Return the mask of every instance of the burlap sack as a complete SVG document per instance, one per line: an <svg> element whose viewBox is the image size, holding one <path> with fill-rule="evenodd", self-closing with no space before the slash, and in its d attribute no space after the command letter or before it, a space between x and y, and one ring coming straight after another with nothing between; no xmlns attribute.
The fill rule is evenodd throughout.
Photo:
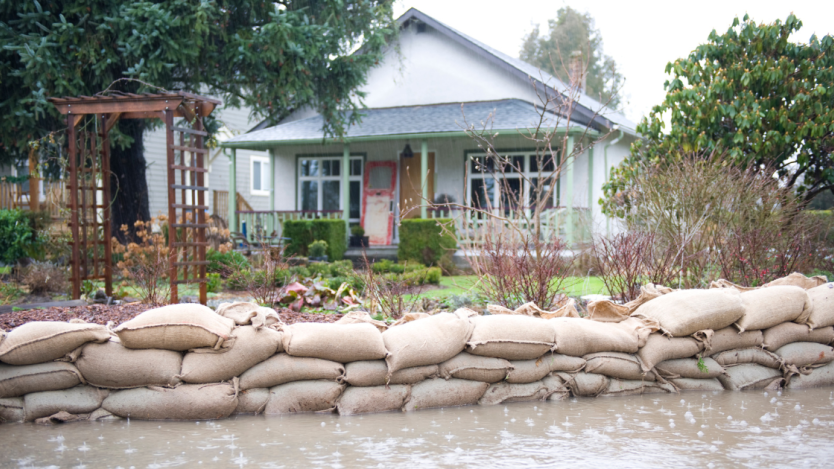
<svg viewBox="0 0 834 469"><path fill-rule="evenodd" d="M722 384L726 390L740 391L745 390L754 390L763 389L771 385L776 381L782 381L782 374L779 370L756 364L749 363L726 368L726 373L721 375L717 378Z"/></svg>
<svg viewBox="0 0 834 469"><path fill-rule="evenodd" d="M701 340L705 343L705 354L716 354L728 350L760 346L763 340L762 331L757 330L751 331L739 332L735 327L731 326L713 332L709 330L696 333L694 337Z"/></svg>
<svg viewBox="0 0 834 469"><path fill-rule="evenodd" d="M182 355L178 352L167 350L143 349L130 349L123 347L118 341L112 340L101 344L88 344L82 348L76 362L76 366L88 383L97 387L119 389L148 386L163 386L172 387L181 383L179 376L182 366Z"/></svg>
<svg viewBox="0 0 834 469"><path fill-rule="evenodd" d="M555 344L554 332L548 320L527 316L511 315L492 315L475 317L471 319L474 326L471 337L466 345L467 351L472 354L509 360L522 360L538 358L554 348Z"/></svg>
<svg viewBox="0 0 834 469"><path fill-rule="evenodd" d="M783 285L796 286L807 290L817 287L827 282L827 278L824 276L807 277L800 273L794 272L787 276L779 279L777 279L764 285L764 287L780 286Z"/></svg>
<svg viewBox="0 0 834 469"><path fill-rule="evenodd" d="M345 375L341 380L353 386L367 387L368 386L379 386L395 384L399 385L414 384L424 380L436 377L438 374L438 365L429 365L407 368L394 372L389 378L387 364L382 360L376 360L374 361L365 361L353 362L346 365L346 371Z"/></svg>
<svg viewBox="0 0 834 469"><path fill-rule="evenodd" d="M754 347L754 348L739 349L722 352L711 356L718 364L726 368L727 367L744 364L756 364L770 368L776 369L780 369L783 363L780 357L771 352Z"/></svg>
<svg viewBox="0 0 834 469"><path fill-rule="evenodd" d="M591 354L585 356L586 364L584 371L588 373L593 373L605 375L611 378L616 378L622 380L655 381L655 376L653 372L649 371L644 374L641 365L640 361L636 355L617 352L599 352Z"/></svg>
<svg viewBox="0 0 834 469"><path fill-rule="evenodd" d="M625 304L628 308L630 314L642 305L654 299L666 294L675 291L671 288L659 285L649 283L641 287L640 294L637 298Z"/></svg>
<svg viewBox="0 0 834 469"><path fill-rule="evenodd" d="M607 389L598 396L603 397L609 397L626 396L647 394L660 393L676 393L677 389L673 386L667 383L662 383L638 380L629 380L613 378L609 382Z"/></svg>
<svg viewBox="0 0 834 469"><path fill-rule="evenodd" d="M345 363L356 361L384 359L387 354L382 336L377 328L371 324L363 323L351 324L297 323L292 325L284 327L283 346L285 352L292 356L317 358Z"/></svg>
<svg viewBox="0 0 834 469"><path fill-rule="evenodd" d="M710 290L690 290L678 291L667 294L646 303L642 305L634 311L633 316L654 319L658 321L663 332L674 337L684 337L705 329L718 330L729 326L739 320L744 313L741 297L741 293L733 289L712 289Z"/></svg>
<svg viewBox="0 0 834 469"><path fill-rule="evenodd" d="M227 318L233 320L236 325L251 325L258 329L267 326L281 324L280 316L274 309L263 307L257 304L249 302L237 302L235 303L224 303L219 305L216 310L216 314Z"/></svg>
<svg viewBox="0 0 834 469"><path fill-rule="evenodd" d="M238 404L233 414L259 414L263 412L269 399L269 389L265 388L254 388L238 392Z"/></svg>
<svg viewBox="0 0 834 469"><path fill-rule="evenodd" d="M549 389L540 381L523 384L513 384L505 382L501 382L490 385L478 402L479 405L495 405L507 402L520 402L544 400L549 396Z"/></svg>
<svg viewBox="0 0 834 469"><path fill-rule="evenodd" d="M681 391L691 391L714 392L724 391L724 387L717 378L707 379L678 378L672 379L668 381Z"/></svg>
<svg viewBox="0 0 834 469"><path fill-rule="evenodd" d="M29 393L58 390L70 388L82 383L83 379L77 368L71 364L63 362L50 362L41 364L21 366L14 366L0 365L0 398L18 397Z"/></svg>
<svg viewBox="0 0 834 469"><path fill-rule="evenodd" d="M830 363L826 365L812 370L806 374L800 374L792 377L786 386L787 389L807 389L817 387L830 386L834 386L834 363Z"/></svg>
<svg viewBox="0 0 834 469"><path fill-rule="evenodd" d="M581 372L570 374L562 372L557 372L556 375L561 378L565 385L571 392L572 396L583 397L595 397L606 391L609 385L609 378L605 375Z"/></svg>
<svg viewBox="0 0 834 469"><path fill-rule="evenodd" d="M547 398L548 401L561 401L570 397L570 389L566 386L564 381L558 376L554 374L552 374L543 378L542 382L547 388L550 394Z"/></svg>
<svg viewBox="0 0 834 469"><path fill-rule="evenodd" d="M398 326L403 324L417 320L432 317L429 314L420 312L414 312L410 313L406 313L403 315L396 321L389 326L391 327Z"/></svg>
<svg viewBox="0 0 834 469"><path fill-rule="evenodd" d="M695 379L710 379L715 378L724 373L724 368L710 357L703 357L701 360L702 367L699 367L699 360L696 358L687 358L668 360L658 363L655 367L655 372L660 376L666 379L684 378Z"/></svg>
<svg viewBox="0 0 834 469"><path fill-rule="evenodd" d="M88 420L93 421L116 420L121 420L122 418L111 413L103 408L99 408L94 411L89 415Z"/></svg>
<svg viewBox="0 0 834 469"><path fill-rule="evenodd" d="M709 289L720 288L730 288L735 289L741 292L751 291L757 288L753 287L746 287L733 283L728 280L724 279L720 279L715 281L710 282Z"/></svg>
<svg viewBox="0 0 834 469"><path fill-rule="evenodd" d="M588 311L588 318L595 321L604 322L610 322L617 323L629 318L631 310L630 310L629 306L616 304L609 300L598 301L590 302L587 307Z"/></svg>
<svg viewBox="0 0 834 469"><path fill-rule="evenodd" d="M0 398L0 423L22 422L24 419L24 405L23 398Z"/></svg>
<svg viewBox="0 0 834 469"><path fill-rule="evenodd" d="M345 366L340 363L328 360L304 357L293 357L284 353L273 356L257 364L241 374L239 383L240 389L245 390L256 388L268 388L295 381L326 380L339 380L345 376Z"/></svg>
<svg viewBox="0 0 834 469"><path fill-rule="evenodd" d="M337 410L340 415L350 415L375 412L397 411L401 410L403 406L408 399L410 392L410 385L394 385L386 386L359 387L348 387L342 394L336 406Z"/></svg>
<svg viewBox="0 0 834 469"><path fill-rule="evenodd" d="M440 376L446 379L454 378L463 379L493 383L499 382L507 378L510 371L513 367L509 361L498 358L477 356L462 352L439 365L439 372Z"/></svg>
<svg viewBox="0 0 834 469"><path fill-rule="evenodd" d="M158 349L180 351L206 347L218 349L232 346L226 342L230 337L234 324L233 320L220 316L206 306L191 303L170 305L146 311L115 328L113 332L117 334L123 346L133 349Z"/></svg>
<svg viewBox="0 0 834 469"><path fill-rule="evenodd" d="M828 283L808 290L806 291L813 305L813 310L808 318L806 322L811 329L819 329L834 325L834 283Z"/></svg>
<svg viewBox="0 0 834 469"><path fill-rule="evenodd" d="M794 321L801 324L806 322L813 309L813 304L810 300L808 294L804 289L793 286L772 286L774 287L756 289L741 294L744 307L744 314L735 324L739 331L743 332L747 330L763 330L785 322Z"/></svg>
<svg viewBox="0 0 834 469"><path fill-rule="evenodd" d="M274 355L276 351L280 351L283 333L267 328L257 329L253 326L239 326L233 331L234 345L223 353L218 353L212 349L198 349L186 354L182 362L182 369L180 377L184 382L196 384L219 382L239 376L247 370Z"/></svg>
<svg viewBox="0 0 834 469"><path fill-rule="evenodd" d="M90 386L78 386L73 388L62 390L30 393L24 396L24 420L28 422L63 411L73 414L89 413L102 406L102 402L108 395L108 391Z"/></svg>
<svg viewBox="0 0 834 469"><path fill-rule="evenodd" d="M768 350L774 351L789 343L798 342L812 342L824 344L829 344L834 342L834 327L828 327L812 330L807 325L788 322L773 327L763 331L763 338L762 347Z"/></svg>
<svg viewBox="0 0 834 469"><path fill-rule="evenodd" d="M510 362L511 368L506 378L506 382L512 384L520 384L531 383L542 380L545 377L550 374L551 370L550 354L537 359L531 360L520 360Z"/></svg>
<svg viewBox="0 0 834 469"><path fill-rule="evenodd" d="M798 342L785 345L774 352L779 356L786 365L793 365L797 367L805 367L828 364L834 361L834 350L831 346L809 342Z"/></svg>
<svg viewBox="0 0 834 469"><path fill-rule="evenodd" d="M362 311L353 311L346 314L334 323L337 324L356 324L367 323L372 325L377 328L381 332L387 331L388 326L385 322L373 319L368 312Z"/></svg>
<svg viewBox="0 0 834 469"><path fill-rule="evenodd" d="M561 354L579 357L598 352L612 352L635 353L640 347L641 341L648 337L651 328L647 326L639 319L633 318L617 323L602 323L585 319L565 318L557 318L549 320L555 332L556 350Z"/></svg>
<svg viewBox="0 0 834 469"><path fill-rule="evenodd" d="M557 309L553 311L547 311L540 308L533 302L526 303L513 310L504 307L499 305L487 305L488 312L492 315L506 314L511 315L524 315L538 318L549 319L557 317L580 317L576 308L575 300L570 298L566 298L557 304Z"/></svg>
<svg viewBox="0 0 834 469"><path fill-rule="evenodd" d="M438 364L450 359L462 351L472 331L472 326L468 320L456 314L448 313L440 313L427 318L410 322L387 330L382 336L384 344L390 355L386 358L389 374L407 368Z"/></svg>
<svg viewBox="0 0 834 469"><path fill-rule="evenodd" d="M88 342L104 342L110 338L110 334L106 327L98 324L35 321L24 324L12 330L0 344L0 361L12 365L29 365L43 363L61 358Z"/></svg>
<svg viewBox="0 0 834 469"><path fill-rule="evenodd" d="M652 370L657 364L668 360L693 357L700 353L703 348L703 344L691 338L686 337L674 338L669 338L657 333L650 335L645 346L641 348L637 354L641 362L642 370L645 372Z"/></svg>
<svg viewBox="0 0 834 469"><path fill-rule="evenodd" d="M332 412L335 408L337 402L346 386L335 381L321 380L310 380L308 381L295 381L270 388L270 397L265 409L264 414L279 414L313 412ZM351 327L349 326L336 326L340 327Z"/></svg>
<svg viewBox="0 0 834 469"><path fill-rule="evenodd" d="M489 383L458 379L432 379L423 381L412 386L410 398L404 407L405 412L429 408L471 405L477 403L489 386Z"/></svg>
<svg viewBox="0 0 834 469"><path fill-rule="evenodd" d="M551 372L563 371L568 372L576 372L582 370L586 364L584 358L565 355L557 353L551 353L553 354L548 354L542 357L546 364L548 364Z"/></svg>
<svg viewBox="0 0 834 469"><path fill-rule="evenodd" d="M112 392L102 404L104 409L120 417L145 420L201 420L227 418L237 408L238 400L233 384L224 383L214 383L212 384L187 384L172 388L152 387L131 389Z"/></svg>

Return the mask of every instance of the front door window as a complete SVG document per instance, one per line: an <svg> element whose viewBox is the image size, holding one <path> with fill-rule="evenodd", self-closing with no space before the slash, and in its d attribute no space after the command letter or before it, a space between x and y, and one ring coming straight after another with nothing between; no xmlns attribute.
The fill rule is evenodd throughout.
<svg viewBox="0 0 834 469"><path fill-rule="evenodd" d="M336 211L346 209L343 202L342 185L342 156L332 157L305 157L299 158L298 171L298 209L305 211ZM359 156L351 156L349 167L349 185L350 195L349 218L351 222L359 222L361 215L361 193L363 170L363 158Z"/></svg>

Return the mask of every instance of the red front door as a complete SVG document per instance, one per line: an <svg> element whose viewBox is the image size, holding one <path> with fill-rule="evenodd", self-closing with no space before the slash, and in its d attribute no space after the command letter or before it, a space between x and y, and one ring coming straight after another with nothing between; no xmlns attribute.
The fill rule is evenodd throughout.
<svg viewBox="0 0 834 469"><path fill-rule="evenodd" d="M366 164L364 180L363 206L364 210L360 221L363 227L371 245L390 245L392 241L394 214L394 198L396 186L396 162L370 162Z"/></svg>

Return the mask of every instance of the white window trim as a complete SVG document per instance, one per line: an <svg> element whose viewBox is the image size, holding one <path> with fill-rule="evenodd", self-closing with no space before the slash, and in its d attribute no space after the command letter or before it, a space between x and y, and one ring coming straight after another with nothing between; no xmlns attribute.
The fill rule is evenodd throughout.
<svg viewBox="0 0 834 469"><path fill-rule="evenodd" d="M539 176L538 171L531 171L530 160L536 157L536 152L512 152L501 156L508 158L520 156L524 157L523 172L503 174L499 172L490 173L488 172L476 172L471 169L472 162L475 158L486 157L486 153L475 153L467 155L466 163L467 167L467 192L465 195L467 205L472 206L471 193L473 180L483 180L489 178L495 179L495 190L490 201L491 208L495 209L499 208L500 202L500 179L522 179L522 198L525 202L525 205L529 204L531 185L521 177L522 173L528 180ZM560 199L560 177L554 183L558 186L553 191L551 204L555 207ZM547 174L545 171L541 174Z"/></svg>
<svg viewBox="0 0 834 469"><path fill-rule="evenodd" d="M318 182L317 206L316 210L321 211L323 203L323 181L340 181L339 202L339 210L348 210L344 205L344 188L340 187L343 175L340 163L340 175L336 176L321 176L322 162L326 160L342 162L342 156L308 156L298 158L297 171L297 187L296 210L302 210L302 181L314 181ZM350 218L348 221L358 223L361 219L363 200L362 202L364 183L364 160L362 156L356 155L350 155L350 161L360 161L361 175L349 175L349 182L354 181L358 181L360 185L359 208L360 218ZM301 162L306 160L314 160L319 161L319 175L315 176L302 176L302 166ZM350 166L344 170L350 171Z"/></svg>
<svg viewBox="0 0 834 469"><path fill-rule="evenodd" d="M271 164L269 157L251 155L250 158L250 194L254 196L270 196L271 192L271 188L266 190L256 190L254 184L254 164L256 161L261 163L261 185L268 187L271 180L271 175L270 171L275 171ZM269 169L267 172L262 171L265 163ZM266 181L263 181L265 177Z"/></svg>

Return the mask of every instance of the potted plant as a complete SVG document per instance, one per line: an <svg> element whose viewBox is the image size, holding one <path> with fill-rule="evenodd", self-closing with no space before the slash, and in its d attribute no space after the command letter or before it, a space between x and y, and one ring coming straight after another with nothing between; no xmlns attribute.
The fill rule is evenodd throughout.
<svg viewBox="0 0 834 469"><path fill-rule="evenodd" d="M350 247L354 247L367 248L369 244L369 237L365 236L364 228L360 225L355 225L351 227L351 232L352 236L350 237L349 242Z"/></svg>
<svg viewBox="0 0 834 469"><path fill-rule="evenodd" d="M318 240L308 245L308 257L310 261L316 261L327 262L328 258L327 253L328 243L323 240Z"/></svg>

